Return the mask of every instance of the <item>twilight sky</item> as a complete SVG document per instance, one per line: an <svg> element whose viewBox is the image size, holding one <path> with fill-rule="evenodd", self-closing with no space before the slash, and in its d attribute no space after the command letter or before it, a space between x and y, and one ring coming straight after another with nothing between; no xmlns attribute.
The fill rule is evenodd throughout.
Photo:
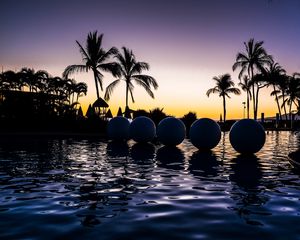
<svg viewBox="0 0 300 240"><path fill-rule="evenodd" d="M157 107L163 108L167 113L177 116L181 116L189 111L196 111L199 117L209 117L217 119L222 111L221 99L217 95L205 96L207 89L215 86L212 77L230 72L236 84L238 83L237 72L232 73L232 68L237 52L244 50L243 42L253 37L257 40L263 40L265 49L291 74L300 71L300 0L180 0L106 0L69 0L33 1L1 0L0 29L0 66L4 71L9 69L18 70L24 66L36 69L46 69L50 74L60 76L67 65L81 63L81 56L75 41L84 42L89 31L97 30L104 35L103 47L107 49L113 46L120 48L124 46L132 49L139 61L147 61L150 65L150 71L144 72L155 77L159 84L159 88L155 93L155 100L151 99L142 88L136 86L135 91L136 103L129 106L134 109L144 108L148 110ZM87 81L89 89L88 95L80 100L84 108L96 99L92 73L72 75L78 81ZM246 100L244 92L241 96L233 96L228 101L228 118L239 118L243 117L242 102ZM269 97L270 90L264 90L261 95L259 112L265 112L266 116L275 115L276 108L273 98ZM125 86L120 84L109 102L114 115L119 106L125 106ZM104 80L105 87L114 79L106 73Z"/></svg>

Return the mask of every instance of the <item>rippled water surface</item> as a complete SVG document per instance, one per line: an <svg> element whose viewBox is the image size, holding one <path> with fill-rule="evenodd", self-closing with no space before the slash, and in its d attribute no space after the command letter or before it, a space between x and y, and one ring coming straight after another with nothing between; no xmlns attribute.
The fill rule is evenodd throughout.
<svg viewBox="0 0 300 240"><path fill-rule="evenodd" d="M167 148L160 145L140 145L133 142L118 144L100 140L56 139L39 139L25 138L0 140L0 237L10 239L28 238L59 239L84 239L88 238L111 239L300 239L300 173L288 163L287 154L297 148L299 138L292 132L269 132L264 148L255 156L247 157L237 154L232 148L228 139L228 133L223 136L218 146L211 153L201 153L187 140L176 148Z"/></svg>

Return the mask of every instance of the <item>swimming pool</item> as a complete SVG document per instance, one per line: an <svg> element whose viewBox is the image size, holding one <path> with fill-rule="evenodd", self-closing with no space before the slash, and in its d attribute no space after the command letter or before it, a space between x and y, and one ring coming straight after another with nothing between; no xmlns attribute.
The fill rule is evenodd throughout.
<svg viewBox="0 0 300 240"><path fill-rule="evenodd" d="M233 150L228 139L228 133L224 134L218 146L210 153L200 153L187 139L175 149L156 144L139 145L132 142L118 144L102 140L38 138L0 139L0 237L10 239L27 238L36 239L40 238L47 239L61 238L68 239L96 238L103 239L257 239L299 239L300 207L300 173L288 163L287 154L291 151L296 150L299 143L297 135L291 132L269 132L266 136L266 143L262 150L254 156L250 157L241 156Z"/></svg>

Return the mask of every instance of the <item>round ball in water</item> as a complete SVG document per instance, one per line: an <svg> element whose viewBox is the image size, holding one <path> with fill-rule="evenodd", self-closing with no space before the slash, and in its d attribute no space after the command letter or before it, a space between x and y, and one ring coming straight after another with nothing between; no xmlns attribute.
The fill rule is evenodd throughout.
<svg viewBox="0 0 300 240"><path fill-rule="evenodd" d="M252 154L257 152L264 146L265 140L265 132L263 126L254 120L250 119L243 119L237 122L231 127L229 135L230 142L232 146L237 152L245 154Z"/></svg>
<svg viewBox="0 0 300 240"><path fill-rule="evenodd" d="M198 120L197 120L192 124L189 132L190 136L190 140L194 146L198 148L199 150L206 151L210 150L215 147L216 147L219 142L221 137L221 133L220 126L214 120L207 118L203 118Z"/></svg>
<svg viewBox="0 0 300 240"><path fill-rule="evenodd" d="M154 139L156 132L156 128L154 123L150 118L142 116L135 118L131 123L129 128L130 136L133 140L137 142L144 143L152 141Z"/></svg>
<svg viewBox="0 0 300 240"><path fill-rule="evenodd" d="M119 116L112 118L108 123L107 127L107 131L109 139L115 140L118 141L124 140L128 140L129 136L129 126L130 124L127 118L120 116Z"/></svg>
<svg viewBox="0 0 300 240"><path fill-rule="evenodd" d="M185 137L186 131L184 123L180 120L176 118L172 117L168 117L160 121L157 128L157 136L159 141L163 144L167 146L175 146L179 144L183 141Z"/></svg>

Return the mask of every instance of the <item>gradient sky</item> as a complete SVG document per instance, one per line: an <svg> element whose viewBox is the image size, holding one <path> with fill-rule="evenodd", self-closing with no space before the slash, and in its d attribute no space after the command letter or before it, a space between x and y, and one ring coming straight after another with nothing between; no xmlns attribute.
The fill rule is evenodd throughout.
<svg viewBox="0 0 300 240"><path fill-rule="evenodd" d="M75 41L84 42L89 31L97 30L104 35L103 47L107 49L113 46L120 48L124 46L132 49L139 61L147 61L150 65L150 71L144 72L155 77L159 84L159 88L155 93L155 100L151 99L138 85L135 89L136 103L129 106L134 109L144 108L148 110L157 107L163 108L169 114L181 116L189 111L196 111L199 117L209 117L218 119L222 110L222 101L217 95L205 96L207 89L215 86L212 77L227 73L231 74L235 83L238 83L237 72L232 73L232 68L237 52L244 50L243 42L253 37L257 40L263 40L265 49L291 74L300 71L300 1L294 0L179 0L150 1L146 0L112 0L108 1L70 0L32 1L1 0L0 27L0 66L5 70L19 70L24 66L36 69L46 69L50 74L60 76L67 65L81 63L81 56ZM92 73L78 74L72 76L78 81L88 82L89 91L87 96L80 99L84 108L96 98ZM246 97L244 93L240 96L233 96L228 101L228 118L241 118L243 114L242 103ZM266 116L274 115L277 109L273 98L269 97L270 90L264 90L261 95L259 112L265 112ZM109 103L115 115L118 106L125 106L125 86L120 84ZM114 79L106 73L104 80L105 87Z"/></svg>

